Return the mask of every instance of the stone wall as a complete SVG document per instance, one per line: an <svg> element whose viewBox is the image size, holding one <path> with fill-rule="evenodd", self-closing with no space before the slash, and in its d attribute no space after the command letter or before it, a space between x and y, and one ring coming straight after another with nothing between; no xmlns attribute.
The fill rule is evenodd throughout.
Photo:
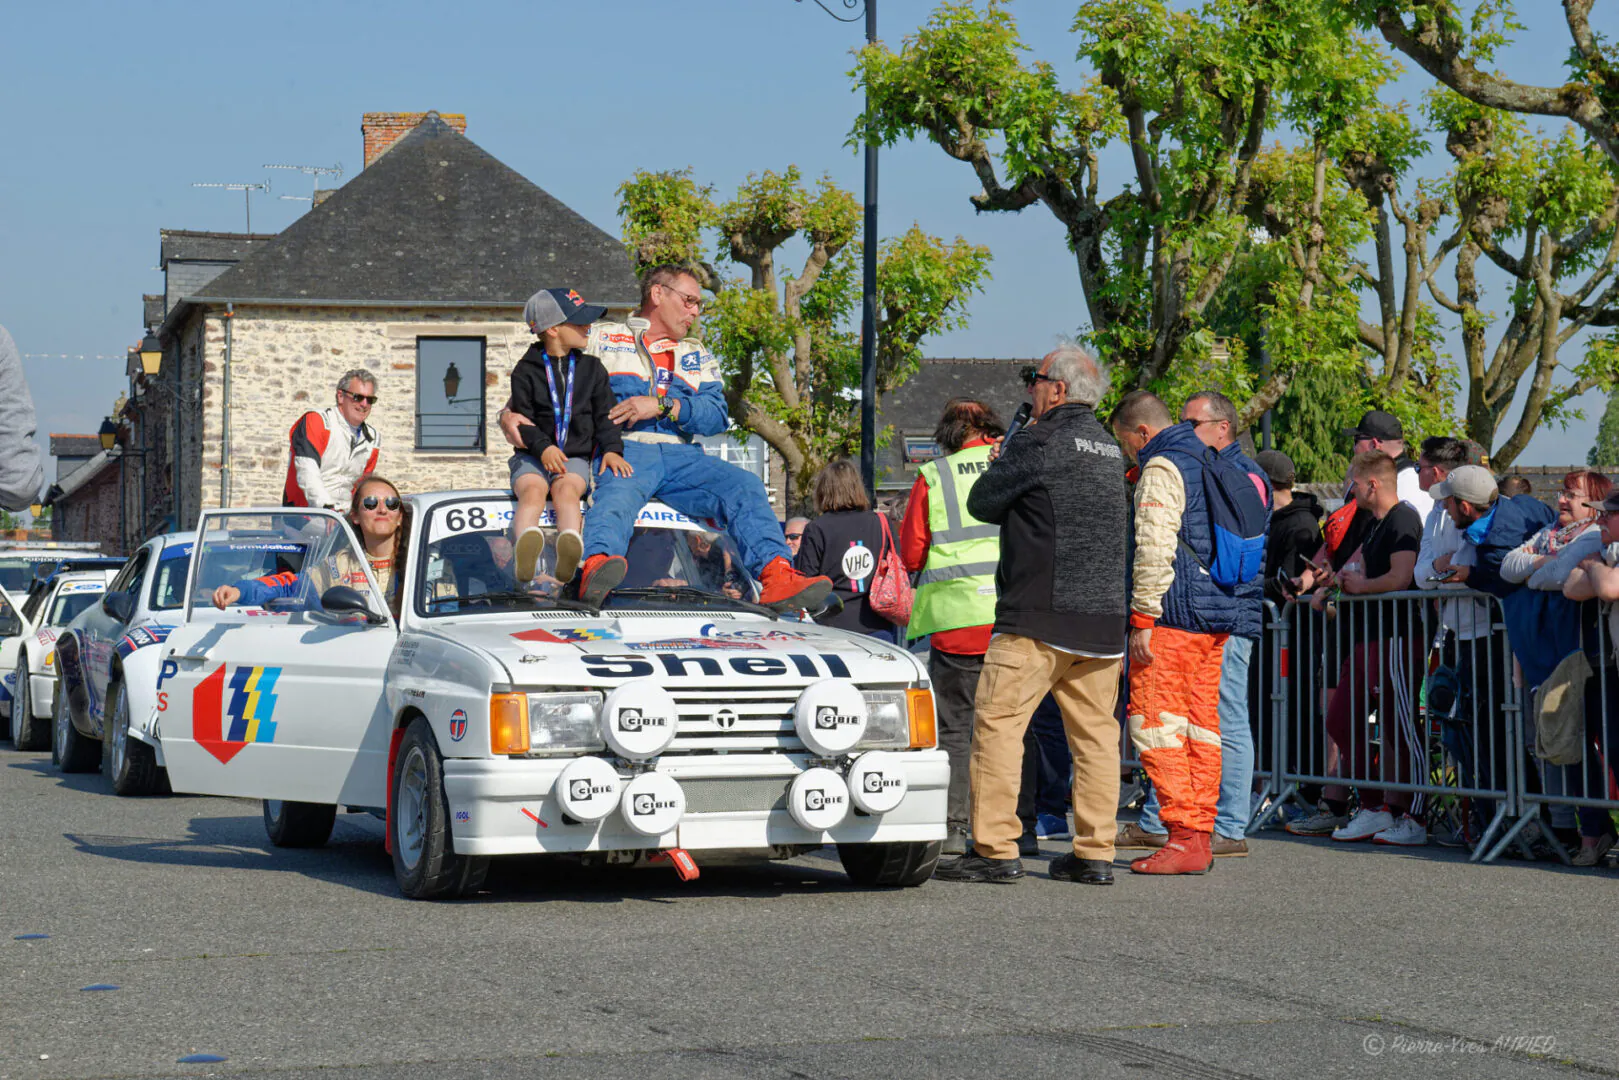
<svg viewBox="0 0 1619 1080"><path fill-rule="evenodd" d="M92 541L100 544L100 551L107 554L123 554L119 493L121 465L115 461L105 467L84 485L53 504L52 523L54 538L65 541Z"/></svg>
<svg viewBox="0 0 1619 1080"><path fill-rule="evenodd" d="M225 505L280 505L289 455L288 431L302 413L332 405L337 378L352 368L366 368L376 374L378 399L370 418L383 441L378 470L406 492L507 486L509 449L499 434L496 417L507 396L510 372L533 339L516 309L363 309L237 306L233 317L229 469L222 453L224 333L223 312L213 311L192 322L201 326L203 381L199 454L201 505L212 508L222 505L222 488L228 483ZM417 451L415 445L416 342L425 336L485 337L486 448L482 451Z"/></svg>

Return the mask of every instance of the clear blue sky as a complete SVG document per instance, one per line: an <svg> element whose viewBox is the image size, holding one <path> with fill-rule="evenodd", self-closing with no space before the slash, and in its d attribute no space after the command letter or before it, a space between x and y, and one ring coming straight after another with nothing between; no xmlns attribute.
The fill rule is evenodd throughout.
<svg viewBox="0 0 1619 1080"><path fill-rule="evenodd" d="M839 24L806 0L720 0L692 5L621 0L572 5L486 0L451 6L406 0L384 4L329 0L254 6L167 2L12 5L0 45L0 99L9 103L10 150L0 162L0 315L24 353L121 358L25 360L44 433L94 431L125 384L121 356L141 335L140 294L160 291L158 229L241 230L241 194L190 187L194 181L272 181L276 194L309 194L308 178L261 168L271 162L343 166L350 178L361 166L360 114L369 110L464 112L474 141L615 235L614 188L635 169L695 167L696 175L725 193L752 171L798 164L811 177L826 172L857 194L863 179L860 158L842 144L859 103L845 74L863 27ZM1054 219L1038 206L1018 215L974 215L971 171L926 144L883 151L881 203L884 236L917 222L933 233L984 243L994 251L994 281L971 307L971 327L928 343L934 356L1038 356L1084 320L1077 274ZM1036 56L1053 61L1071 86L1081 79L1068 26L1077 3L1012 4ZM1569 42L1560 18L1547 19L1504 62L1533 80L1555 81ZM1589 394L1587 422L1537 435L1524 464L1582 462L1604 402ZM933 9L932 0L880 0L880 33L895 45ZM254 196L254 231L283 229L309 204ZM1415 102L1429 80L1418 72L1401 82L1400 95Z"/></svg>

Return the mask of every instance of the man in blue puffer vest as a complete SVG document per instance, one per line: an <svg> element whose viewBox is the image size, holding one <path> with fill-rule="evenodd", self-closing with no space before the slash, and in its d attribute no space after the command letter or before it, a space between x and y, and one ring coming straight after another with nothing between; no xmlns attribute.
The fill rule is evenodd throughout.
<svg viewBox="0 0 1619 1080"><path fill-rule="evenodd" d="M1130 605L1128 724L1132 738L1158 794L1169 839L1155 854L1130 863L1133 872L1148 874L1201 874L1212 864L1211 841L1221 784L1221 753L1219 703L1223 650L1229 635L1242 630L1244 598L1217 586L1206 568L1214 562L1214 541L1205 489L1205 467L1217 453L1200 439L1192 422L1173 424L1167 406L1149 391L1135 391L1123 397L1112 418L1120 446L1139 467L1135 496L1135 542Z"/></svg>
<svg viewBox="0 0 1619 1080"><path fill-rule="evenodd" d="M1234 589L1239 602L1238 625L1224 646L1219 697L1219 721L1221 741L1221 785L1210 849L1215 857L1248 855L1245 834L1250 813L1255 749L1248 694L1248 677L1252 652L1262 633L1263 573ZM1268 480L1260 466L1246 456L1235 439L1238 418L1234 404L1219 391L1203 390L1188 398L1181 412L1181 421L1192 425L1199 440L1250 475L1262 493L1268 510L1273 503ZM1138 825L1120 825L1116 846L1120 848L1159 848L1168 837L1161 823L1158 797L1155 788L1149 795Z"/></svg>

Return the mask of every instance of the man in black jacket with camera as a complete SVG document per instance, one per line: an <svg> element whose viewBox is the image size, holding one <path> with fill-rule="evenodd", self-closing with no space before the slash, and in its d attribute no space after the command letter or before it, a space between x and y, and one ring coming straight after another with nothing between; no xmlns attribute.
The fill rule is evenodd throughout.
<svg viewBox="0 0 1619 1080"><path fill-rule="evenodd" d="M968 510L975 518L1001 526L994 631L976 693L970 776L973 852L941 864L935 875L945 880L1011 882L1023 876L1016 844L1022 828L1016 813L1025 729L1036 706L1049 691L1061 708L1073 758L1074 849L1051 863L1052 876L1087 884L1111 884L1119 777L1119 724L1114 714L1127 630L1126 593L1127 491L1122 450L1093 412L1109 382L1099 364L1076 346L1066 345L1047 355L1029 380L1036 420L1002 445L999 455L969 495Z"/></svg>

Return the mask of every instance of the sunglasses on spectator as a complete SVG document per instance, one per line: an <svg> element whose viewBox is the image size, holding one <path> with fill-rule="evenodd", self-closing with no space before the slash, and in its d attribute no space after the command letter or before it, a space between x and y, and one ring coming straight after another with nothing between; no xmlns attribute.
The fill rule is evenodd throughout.
<svg viewBox="0 0 1619 1080"><path fill-rule="evenodd" d="M789 533L785 534L786 540L791 541L801 540L803 532L797 532L795 533Z"/></svg>
<svg viewBox="0 0 1619 1080"><path fill-rule="evenodd" d="M378 399L378 395L365 395L355 394L349 391L345 390L341 392L351 399L357 402L363 403L369 406L375 404Z"/></svg>
<svg viewBox="0 0 1619 1080"><path fill-rule="evenodd" d="M381 504L389 511L397 511L401 505L401 501L398 496L392 495L381 500ZM376 510L379 504L379 497L372 495L367 495L361 501L362 507L367 510Z"/></svg>
<svg viewBox="0 0 1619 1080"><path fill-rule="evenodd" d="M1019 376L1026 388L1032 390L1038 382L1059 382L1063 381L1039 371L1035 365L1025 365L1020 369Z"/></svg>

